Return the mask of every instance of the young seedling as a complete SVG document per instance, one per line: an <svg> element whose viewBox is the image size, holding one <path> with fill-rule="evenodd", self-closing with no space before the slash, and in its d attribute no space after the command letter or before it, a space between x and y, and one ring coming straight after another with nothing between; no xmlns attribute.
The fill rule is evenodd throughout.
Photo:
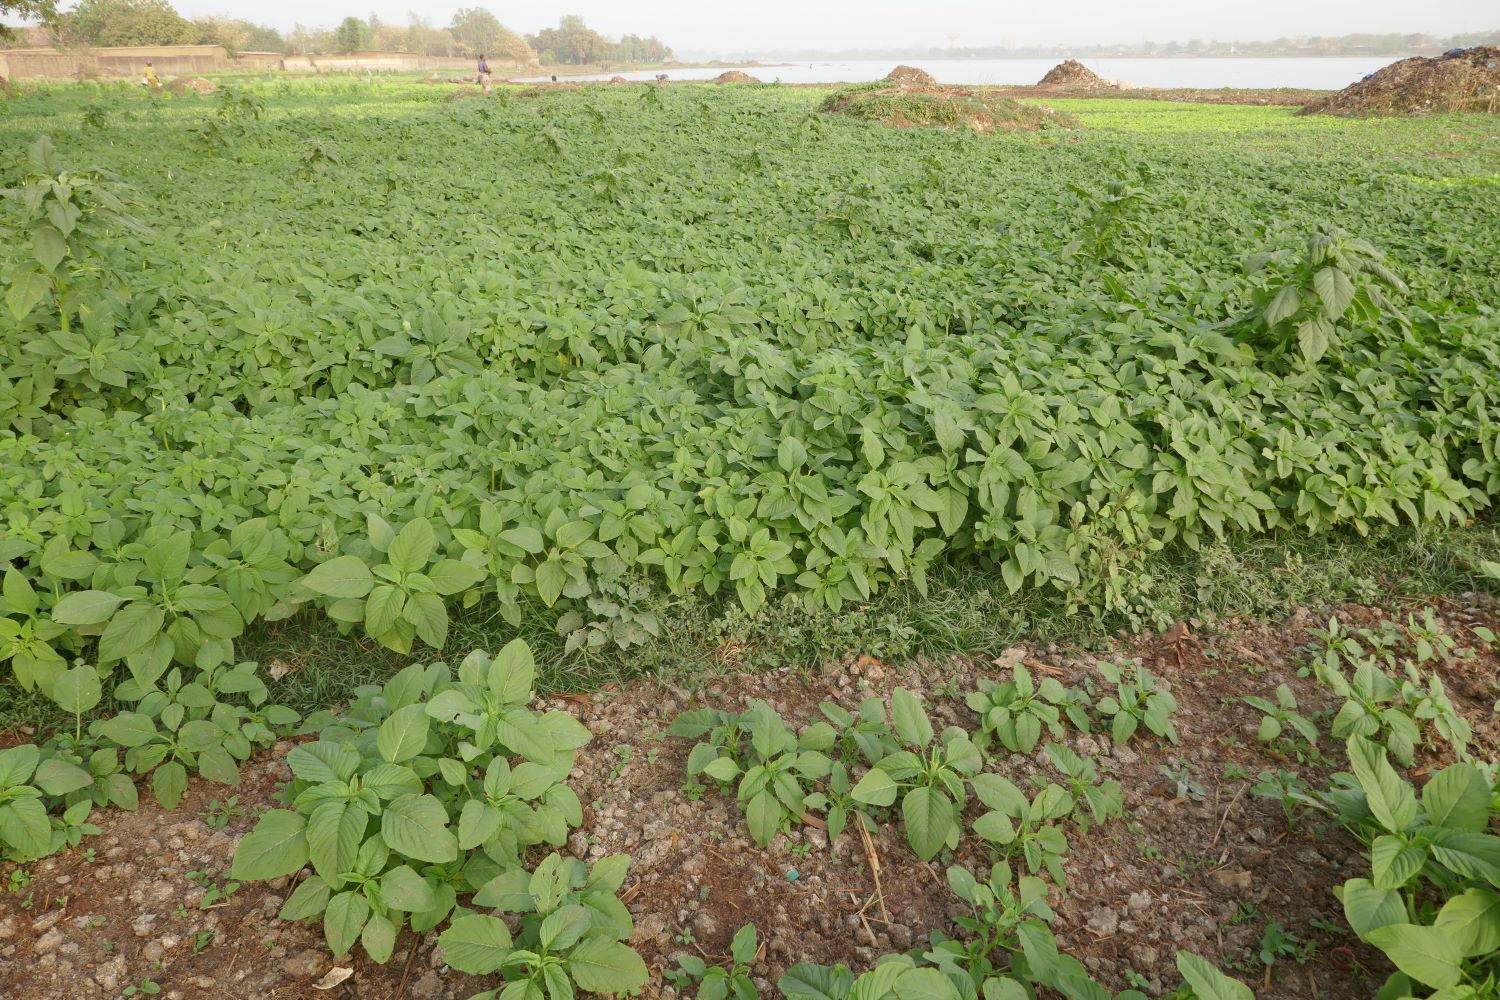
<svg viewBox="0 0 1500 1000"><path fill-rule="evenodd" d="M731 964L726 967L708 964L702 957L684 953L676 956L678 969L666 971L666 979L681 991L687 987L696 986L696 1000L757 1000L758 992L751 977L751 971L760 951L754 925L745 925L734 936L731 943Z"/></svg>
<svg viewBox="0 0 1500 1000"><path fill-rule="evenodd" d="M1130 668L1108 662L1100 662L1099 670L1106 680L1115 685L1116 695L1101 698L1097 704L1098 711L1111 719L1111 738L1116 745L1128 742L1142 724L1154 734L1174 744L1178 743L1178 734L1170 718L1178 705L1170 692L1160 689L1155 678L1143 667L1136 665Z"/></svg>
<svg viewBox="0 0 1500 1000"><path fill-rule="evenodd" d="M956 848L961 832L960 812L966 800L965 783L977 773L982 765L982 754L963 730L950 726L937 738L920 700L908 690L899 687L892 693L891 710L894 733L904 748L879 760L851 790L851 798L868 806L888 807L900 800L905 834L915 853L925 861L934 858L943 848Z"/></svg>

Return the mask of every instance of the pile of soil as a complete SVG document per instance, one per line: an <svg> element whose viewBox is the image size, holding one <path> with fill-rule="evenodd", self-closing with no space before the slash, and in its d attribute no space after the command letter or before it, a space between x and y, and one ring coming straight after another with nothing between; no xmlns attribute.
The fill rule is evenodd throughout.
<svg viewBox="0 0 1500 1000"><path fill-rule="evenodd" d="M1097 90L1110 88L1111 84L1077 60L1070 59L1052 68L1039 82L1037 86L1075 90Z"/></svg>
<svg viewBox="0 0 1500 1000"><path fill-rule="evenodd" d="M1305 106L1300 114L1328 114L1349 117L1376 115L1416 115L1437 113L1474 112L1500 113L1500 46L1477 46L1451 51L1435 58L1413 57L1398 61L1333 95Z"/></svg>
<svg viewBox="0 0 1500 1000"><path fill-rule="evenodd" d="M643 680L585 695L556 696L537 706L570 712L594 732L570 783L586 806L584 826L570 837L565 852L589 860L624 851L634 858L621 896L636 920L632 941L653 973L643 998L671 997L661 975L684 950L723 962L735 930L753 922L765 947L753 972L764 997L779 974L796 961L845 962L864 972L880 952L908 949L935 930L951 933L964 909L944 886L943 864L918 861L895 823L881 825L867 849L848 832L832 845L817 826L800 827L762 849L751 842L734 798L683 781L690 742L665 735L670 719L690 706L738 709L751 697L764 698L795 726L815 720L824 698L851 708L902 685L927 699L936 725L976 723L960 696L983 678L1002 680L1017 661L1064 684L1102 683L1099 661L1140 660L1178 700L1176 747L1145 736L1115 747L1104 734L1067 731L1065 742L1122 784L1129 818L1086 831L1068 826L1068 893L1050 892L1060 944L1115 991L1132 971L1155 996L1176 985L1175 949L1193 950L1239 976L1254 975L1260 1000L1367 1000L1389 970L1382 957L1347 935L1334 885L1370 872L1365 852L1348 834L1314 816L1288 828L1279 803L1250 793L1258 770L1294 767L1313 787L1326 787L1337 756L1301 765L1256 740L1257 719L1239 700L1290 685L1304 714L1331 716L1340 700L1299 671L1314 630L1334 614L1352 628L1405 612L1346 606L1300 611L1286 622L1181 623L1163 634L1126 639L1096 652L1039 644L995 650L982 659L886 664L864 655L798 674L783 670L700 678L690 689ZM225 899L204 900L202 881L222 884L235 846L288 777L286 740L253 758L236 790L194 779L178 811L164 812L144 793L140 812L95 811L101 832L73 850L23 867L0 862L0 996L111 1000L149 974L168 999L461 998L495 985L452 971L432 935L401 934L393 961L379 967L360 954L338 963L326 952L321 925L276 920L293 880L244 883ZM1473 728L1476 757L1500 753L1500 716L1491 712L1500 662L1491 650L1432 666ZM1474 624L1499 628L1494 607L1449 603L1438 613L1442 628L1468 647ZM1272 920L1305 944L1305 954L1263 973L1258 957L1261 935ZM1024 788L1034 776L1056 777L1040 748L1000 760L996 766ZM320 992L313 986L338 965L353 972L347 981ZM977 871L985 861L971 837L956 860ZM1445 762L1424 749L1415 769L1429 772ZM209 806L233 793L237 800L230 815ZM725 666L738 667L743 651L725 648ZM881 865L879 891L867 860L872 852ZM1162 771L1190 775L1186 792Z"/></svg>
<svg viewBox="0 0 1500 1000"><path fill-rule="evenodd" d="M608 82L614 84L628 83L629 81L621 75L615 75L610 78Z"/></svg>
<svg viewBox="0 0 1500 1000"><path fill-rule="evenodd" d="M836 91L823 102L822 110L895 127L930 127L951 128L965 125L979 132L1004 131L1035 131L1048 128L1080 128L1076 118L1048 107L1021 103L988 91L897 83L893 85L867 84Z"/></svg>
<svg viewBox="0 0 1500 1000"><path fill-rule="evenodd" d="M211 94L217 91L218 87L210 81L200 77L180 77L172 80L164 85L164 89L175 95L180 95L189 90L198 94Z"/></svg>
<svg viewBox="0 0 1500 1000"><path fill-rule="evenodd" d="M898 87L911 88L930 88L938 86L935 78L921 69L903 64L899 65L883 79L888 83Z"/></svg>
<svg viewBox="0 0 1500 1000"><path fill-rule="evenodd" d="M743 72L736 70L725 71L711 81L713 84L758 83L762 82L758 78Z"/></svg>

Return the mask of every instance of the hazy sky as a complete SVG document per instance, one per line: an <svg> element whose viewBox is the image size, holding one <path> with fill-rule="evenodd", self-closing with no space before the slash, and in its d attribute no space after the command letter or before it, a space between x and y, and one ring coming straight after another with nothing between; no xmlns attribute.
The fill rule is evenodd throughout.
<svg viewBox="0 0 1500 1000"><path fill-rule="evenodd" d="M603 34L655 34L678 49L696 53L734 53L765 49L947 46L953 34L957 45L1100 43L1205 38L1252 40L1301 35L1334 35L1360 31L1449 33L1500 28L1500 4L1495 0L1438 0L1417 4L1392 0L1138 0L1031 0L1021 3L998 0L754 0L732 3L709 0L544 0L520 5L496 1L487 5L509 27L525 34L556 22L561 14L578 13ZM413 3L400 0L177 0L176 7L187 16L231 14L289 29L293 23L332 25L346 16L375 14L387 22L406 23ZM455 7L476 3L423 4L418 12L436 27L447 24Z"/></svg>

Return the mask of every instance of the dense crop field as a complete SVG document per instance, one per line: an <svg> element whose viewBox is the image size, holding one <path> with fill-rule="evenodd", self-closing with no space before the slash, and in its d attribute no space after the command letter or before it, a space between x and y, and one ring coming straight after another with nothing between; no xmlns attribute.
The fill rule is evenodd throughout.
<svg viewBox="0 0 1500 1000"><path fill-rule="evenodd" d="M130 662L146 683L175 661L225 660L244 623L313 603L397 650L444 643L447 602L495 597L513 622L529 607L551 608L627 642L643 628L630 609L644 589L732 591L751 612L778 591L833 610L944 560L976 561L1014 588L1048 586L1066 600L1105 607L1130 601L1133 562L1150 550L1247 532L1362 531L1389 520L1457 522L1487 509L1500 483L1496 442L1496 144L1483 123L1325 124L1270 110L1089 105L1089 132L1022 138L889 131L813 114L816 96L794 91L573 90L492 102L448 100L439 88L367 89L151 103L114 97L12 100L2 126L13 181L29 169L18 153L41 133L56 147L46 173L102 167L130 183L141 229L79 229L56 268L66 323L44 277L11 293L4 350L0 496L8 520L0 545L31 640L9 660L24 683L45 682L77 651ZM12 206L11 232L51 228L51 193ZM37 266L25 238L5 241L12 274Z"/></svg>
<svg viewBox="0 0 1500 1000"><path fill-rule="evenodd" d="M457 891L491 901L536 896L525 940L587 990L626 990L639 965L614 908L624 869L567 860L526 872L526 848L564 842L583 814L564 781L589 734L561 712L531 712L532 654L525 646L427 668L464 613L492 616L498 633L543 623L576 649L637 647L673 630L672 601L708 599L733 616L856 614L894 589L925 596L933 579L968 572L1099 620L1153 622L1153 568L1162 557L1267 538L1283 551L1390 530L1475 530L1500 493L1500 130L1483 116L1396 122L1296 119L1288 109L1095 100L1054 102L1084 126L1013 135L891 128L818 112L822 91L775 87L582 87L454 99L453 88L409 83L249 82L199 97L86 86L41 89L0 102L0 269L7 287L0 350L0 697L46 696L68 716L73 743L0 766L0 798L34 778L53 804L135 804L132 771L171 809L194 773L224 783L300 714L275 704L244 647L270 623L319 619L419 662L385 688L358 691L348 720L316 715L301 729L323 740L294 752L296 810L269 812L235 866L247 880L289 875L310 859L318 872L290 916L326 915L330 946L386 961L402 927L443 931L452 966L480 974L521 968L498 918L449 914ZM987 738L1028 753L1063 709L1042 707L1022 729L935 735L923 704L899 688L881 739L863 804L903 808L910 845L924 862L958 846L964 798L936 800L970 782L1003 829L1054 806L978 780ZM739 780L757 845L798 822L804 796L834 772L806 762L831 748L755 706L743 715L700 713L677 731L706 741L691 776ZM1113 673L1113 738L1123 745L1140 725L1168 740L1170 706L1145 675ZM36 857L82 836L82 813L0 828L15 857ZM1397 782L1374 727L1344 727L1366 789ZM1090 997L1081 965L1046 972L1028 949L1035 981ZM1464 764L1457 795L1484 814L1494 775ZM1027 876L1015 920L1041 915L1046 885ZM953 888L980 909L1003 889L969 879ZM1218 979L1189 955L1182 971L1206 1000ZM1471 581L1500 570L1482 550L1454 570ZM530 997L565 995L535 959ZM931 756L926 779L908 773L901 746ZM993 697L1033 702L1030 677ZM483 844L483 864L436 870ZM1030 875L1062 871L1027 847ZM89 727L98 705L130 709Z"/></svg>

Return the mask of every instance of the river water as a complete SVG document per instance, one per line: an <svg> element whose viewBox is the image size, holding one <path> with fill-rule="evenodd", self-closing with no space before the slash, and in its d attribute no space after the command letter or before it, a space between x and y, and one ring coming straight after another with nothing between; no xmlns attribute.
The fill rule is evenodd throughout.
<svg viewBox="0 0 1500 1000"><path fill-rule="evenodd" d="M1083 60L1087 66L1102 77L1143 87L1164 88L1289 88L1340 89L1396 60L1395 56L1362 57L1224 58L1104 58ZM1016 85L1036 83L1060 59L916 59L911 61L945 84ZM863 82L882 78L898 63L894 60L872 61L829 61L748 67L744 70L766 82L807 83ZM668 68L669 79L682 81L711 79L725 70L721 68ZM632 80L650 80L660 71L650 70L617 74ZM616 74L606 74L558 78L573 80L605 80Z"/></svg>

